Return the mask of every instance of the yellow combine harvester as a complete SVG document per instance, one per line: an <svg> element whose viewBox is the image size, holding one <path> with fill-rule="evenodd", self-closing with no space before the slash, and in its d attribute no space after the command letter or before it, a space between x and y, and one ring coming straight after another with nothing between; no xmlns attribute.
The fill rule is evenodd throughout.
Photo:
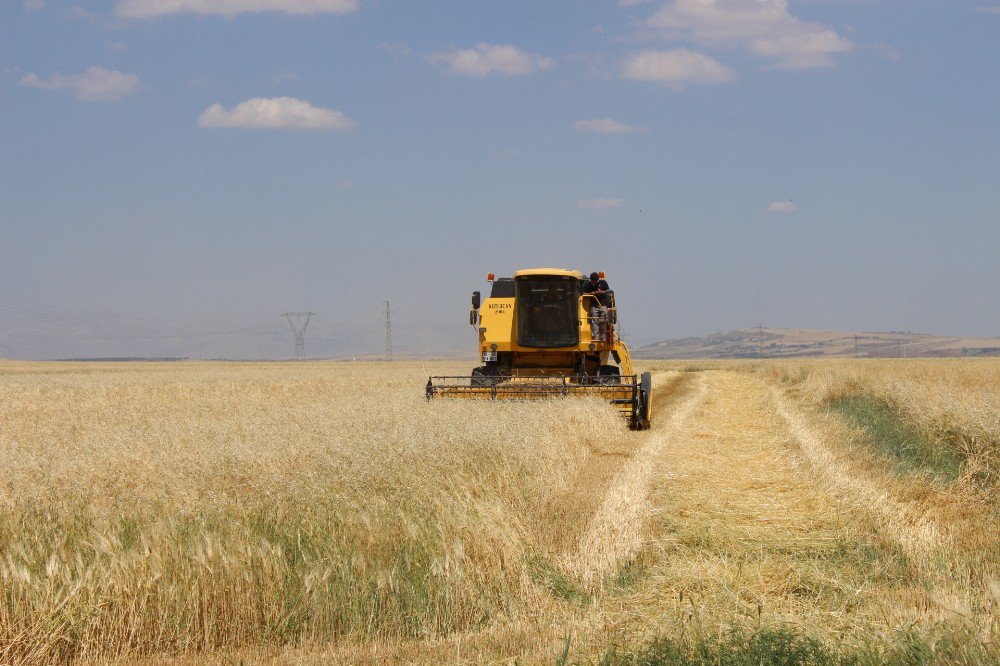
<svg viewBox="0 0 1000 666"><path fill-rule="evenodd" d="M517 271L512 279L488 277L491 284L490 296L482 301L480 291L473 292L470 323L478 329L479 345L483 365L472 370L471 376L430 376L426 388L427 398L534 399L564 396L596 396L608 400L627 418L630 429L639 430L649 428L652 396L650 373L635 374L628 348L615 332L617 317L613 291L606 292L606 307L594 295L584 293L585 278L580 271L543 268ZM596 306L601 316L591 318L590 313Z"/></svg>

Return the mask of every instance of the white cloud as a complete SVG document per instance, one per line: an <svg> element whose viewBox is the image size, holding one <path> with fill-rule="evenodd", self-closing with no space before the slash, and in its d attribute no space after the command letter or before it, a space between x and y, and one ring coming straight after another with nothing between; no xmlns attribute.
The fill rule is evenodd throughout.
<svg viewBox="0 0 1000 666"><path fill-rule="evenodd" d="M484 76L493 72L497 72L509 75L522 75L529 74L537 70L551 67L555 63L552 59L525 52L511 45L495 45L480 43L472 49L436 53L427 57L430 62L436 64L443 63L447 65L452 73L473 76Z"/></svg>
<svg viewBox="0 0 1000 666"><path fill-rule="evenodd" d="M100 27L107 30L115 30L127 28L128 24L124 21L110 19L106 16L90 10L78 4L73 4L66 13L67 17L73 20L84 21Z"/></svg>
<svg viewBox="0 0 1000 666"><path fill-rule="evenodd" d="M980 13L987 13L1000 14L1000 6L983 6L975 8L975 12Z"/></svg>
<svg viewBox="0 0 1000 666"><path fill-rule="evenodd" d="M624 203L622 199L618 198L598 198L596 199L585 199L577 201L577 206L581 208L592 209L617 208L622 207Z"/></svg>
<svg viewBox="0 0 1000 666"><path fill-rule="evenodd" d="M893 61L898 61L902 59L902 55L890 45L882 43L878 43L873 46L874 48L880 51L884 56L886 58Z"/></svg>
<svg viewBox="0 0 1000 666"><path fill-rule="evenodd" d="M24 0L23 5L24 10L28 12L38 11L44 8L46 3L45 0Z"/></svg>
<svg viewBox="0 0 1000 666"><path fill-rule="evenodd" d="M300 76L296 73L288 70L284 70L271 78L269 82L273 85L278 85L289 82L294 82L299 80Z"/></svg>
<svg viewBox="0 0 1000 666"><path fill-rule="evenodd" d="M797 210L797 206L790 200L785 201L774 201L769 204L767 208L768 212L776 212L785 213Z"/></svg>
<svg viewBox="0 0 1000 666"><path fill-rule="evenodd" d="M383 50L396 54L401 57L408 57L411 53L411 48L406 42L381 42L378 46Z"/></svg>
<svg viewBox="0 0 1000 666"><path fill-rule="evenodd" d="M143 19L179 13L212 14L228 16L253 12L281 12L289 14L317 14L324 13L343 14L355 12L359 9L359 0L119 0L113 11L118 17Z"/></svg>
<svg viewBox="0 0 1000 666"><path fill-rule="evenodd" d="M788 0L671 0L645 22L648 27L663 31L670 37L688 39L703 44L743 46L756 55L774 59L780 67L798 69L836 64L832 55L853 49L855 45L835 31L818 23L800 20L788 12Z"/></svg>
<svg viewBox="0 0 1000 666"><path fill-rule="evenodd" d="M211 105L201 115L198 121L198 126L204 128L279 128L308 130L331 129L342 131L354 131L357 127L357 123L342 112L316 107L305 101L288 97L276 98L252 98L228 110L219 103Z"/></svg>
<svg viewBox="0 0 1000 666"><path fill-rule="evenodd" d="M685 83L723 83L735 79L735 73L732 69L707 55L682 48L665 51L646 51L629 56L622 69L622 76L627 79L665 83L670 88L681 89Z"/></svg>
<svg viewBox="0 0 1000 666"><path fill-rule="evenodd" d="M349 178L337 182L335 186L336 189L342 191L353 189L357 187L358 183L353 179Z"/></svg>
<svg viewBox="0 0 1000 666"><path fill-rule="evenodd" d="M581 132L612 133L626 133L645 132L649 129L630 125L616 121L610 118L601 118L603 119L583 120L577 121L573 126L574 130Z"/></svg>
<svg viewBox="0 0 1000 666"><path fill-rule="evenodd" d="M795 34L788 34L754 40L749 45L750 50L757 55L775 58L779 66L788 69L801 69L835 65L831 55L852 49L854 45L831 29L819 32L811 32Z"/></svg>
<svg viewBox="0 0 1000 666"><path fill-rule="evenodd" d="M81 74L69 75L55 73L44 79L39 77L34 73L29 73L21 79L21 85L47 90L69 89L74 91L76 98L85 101L116 101L138 91L140 84L138 76L97 67L90 67Z"/></svg>
<svg viewBox="0 0 1000 666"><path fill-rule="evenodd" d="M125 43L120 41L105 41L105 46L108 50L117 51L124 51L128 49Z"/></svg>

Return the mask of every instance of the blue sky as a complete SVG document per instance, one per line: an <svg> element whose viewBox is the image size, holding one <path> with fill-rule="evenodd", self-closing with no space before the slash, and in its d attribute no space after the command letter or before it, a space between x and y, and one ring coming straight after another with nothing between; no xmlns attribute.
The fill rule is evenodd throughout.
<svg viewBox="0 0 1000 666"><path fill-rule="evenodd" d="M309 308L322 313L310 326L313 354L377 352L382 301L392 300L399 349L429 353L468 346L467 299L488 273L544 265L606 270L619 299L626 336L637 343L753 325L1000 335L1000 5L990 0L955 2L911 0L675 0L668 2L403 2L352 0L136 0L87 2L29 0L0 6L0 356L131 355L281 356L292 346L280 312Z"/></svg>

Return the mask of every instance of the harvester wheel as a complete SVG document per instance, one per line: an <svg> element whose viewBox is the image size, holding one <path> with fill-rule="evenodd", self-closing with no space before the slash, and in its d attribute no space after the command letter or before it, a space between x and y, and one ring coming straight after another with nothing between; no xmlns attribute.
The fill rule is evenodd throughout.
<svg viewBox="0 0 1000 666"><path fill-rule="evenodd" d="M648 429L651 424L652 398L651 373L645 372L640 375L640 429Z"/></svg>
<svg viewBox="0 0 1000 666"><path fill-rule="evenodd" d="M470 385L475 388L486 388L494 386L498 382L498 377L491 372L491 369L486 366L481 366L473 369L471 375Z"/></svg>
<svg viewBox="0 0 1000 666"><path fill-rule="evenodd" d="M617 366L609 365L603 365L598 367L596 383L604 385L612 385L620 383L620 370Z"/></svg>

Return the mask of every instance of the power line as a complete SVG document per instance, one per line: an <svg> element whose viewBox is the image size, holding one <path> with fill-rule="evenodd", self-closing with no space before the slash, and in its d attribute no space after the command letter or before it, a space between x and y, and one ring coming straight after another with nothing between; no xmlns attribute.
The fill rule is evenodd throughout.
<svg viewBox="0 0 1000 666"><path fill-rule="evenodd" d="M390 308L390 301L384 301L385 315L385 330L386 334L385 347L385 353L386 361L393 361L393 350L391 324L391 316L392 312Z"/></svg>
<svg viewBox="0 0 1000 666"><path fill-rule="evenodd" d="M73 326L78 329L81 325L96 324L105 324L107 319L126 320L159 327L178 328L177 324L165 321L101 310L55 311L47 306L27 307L0 303L0 313L40 320L47 320ZM15 330L5 326L1 330L17 335L98 340L147 340L176 339L273 333L272 327L264 328L250 323L242 328L188 333L129 334L111 333L43 332ZM122 325L110 324L118 330Z"/></svg>
<svg viewBox="0 0 1000 666"><path fill-rule="evenodd" d="M316 314L310 310L305 312L287 312L282 315L287 319L295 339L295 357L298 362L304 359L304 335L312 316Z"/></svg>
<svg viewBox="0 0 1000 666"><path fill-rule="evenodd" d="M19 336L37 337L61 339L95 340L102 341L129 341L152 340L187 339L193 338L256 335L263 335L273 333L273 328L244 329L224 331L158 335L103 335L81 334L62 332L14 329L4 326L0 326L0 331Z"/></svg>

